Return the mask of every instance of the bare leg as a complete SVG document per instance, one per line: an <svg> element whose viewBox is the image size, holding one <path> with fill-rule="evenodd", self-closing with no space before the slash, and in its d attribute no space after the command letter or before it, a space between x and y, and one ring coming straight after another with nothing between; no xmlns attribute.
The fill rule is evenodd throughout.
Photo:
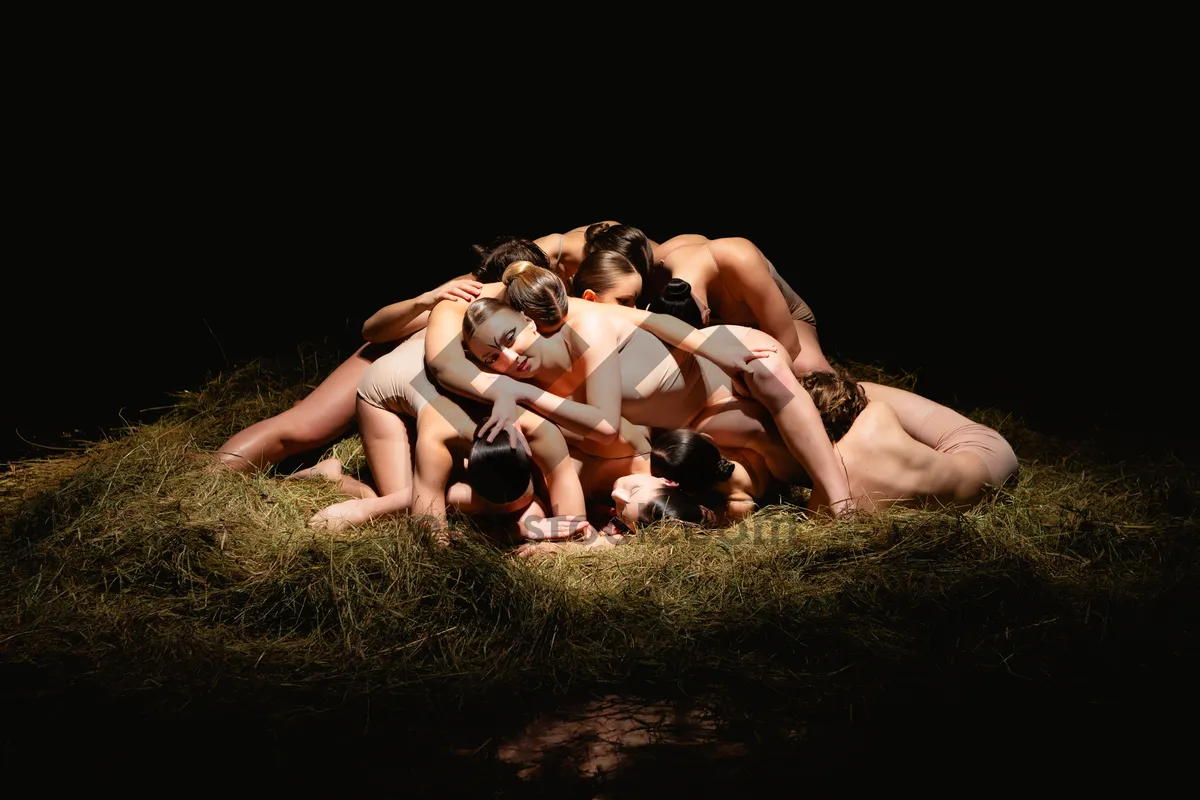
<svg viewBox="0 0 1200 800"><path fill-rule="evenodd" d="M357 416L365 454L378 490L378 496L344 501L319 511L309 522L309 526L338 529L361 524L379 517L393 515L409 510L412 502L413 474L411 446L405 419L393 412L374 406L359 398L357 402Z"/></svg>
<svg viewBox="0 0 1200 800"><path fill-rule="evenodd" d="M354 418L358 384L368 366L377 358L390 350L395 344L381 346L368 343L359 348L354 354L340 365L307 396L290 409L254 424L234 435L218 449L218 460L238 472L259 471L290 456L310 451L328 445L349 428Z"/></svg>
<svg viewBox="0 0 1200 800"><path fill-rule="evenodd" d="M310 468L300 470L285 477L285 480L298 480L310 478L319 478L337 483L340 492L350 497L364 499L378 496L372 487L356 478L344 472L342 462L336 458L327 458Z"/></svg>
<svg viewBox="0 0 1200 800"><path fill-rule="evenodd" d="M810 371L820 371L835 372L822 351L818 338L816 328L812 325L801 320L794 320L794 324L800 343L800 352L792 363L793 374L800 375Z"/></svg>

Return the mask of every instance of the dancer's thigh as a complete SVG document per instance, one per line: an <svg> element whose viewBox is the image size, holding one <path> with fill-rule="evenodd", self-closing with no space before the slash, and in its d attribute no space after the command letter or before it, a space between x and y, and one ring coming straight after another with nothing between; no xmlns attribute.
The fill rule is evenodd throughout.
<svg viewBox="0 0 1200 800"><path fill-rule="evenodd" d="M380 495L387 495L399 491L412 489L413 481L412 447L410 442L409 425L415 426L415 420L407 420L395 413L376 407L359 398L357 402L357 417L365 455L375 483Z"/></svg>
<svg viewBox="0 0 1200 800"><path fill-rule="evenodd" d="M374 360L392 350L396 343L377 345L366 343L341 364L308 395L281 416L288 418L288 427L294 431L288 438L322 442L335 436L348 427L355 418L357 401L357 391L363 375Z"/></svg>

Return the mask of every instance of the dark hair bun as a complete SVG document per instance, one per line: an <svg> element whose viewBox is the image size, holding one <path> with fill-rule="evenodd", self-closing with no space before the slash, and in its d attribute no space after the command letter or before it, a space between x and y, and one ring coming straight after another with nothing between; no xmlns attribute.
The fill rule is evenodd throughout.
<svg viewBox="0 0 1200 800"><path fill-rule="evenodd" d="M723 457L718 462L716 469L716 472L718 481L724 481L729 479L732 475L734 471L734 464L730 461Z"/></svg>
<svg viewBox="0 0 1200 800"><path fill-rule="evenodd" d="M672 278L663 289L662 296L665 300L685 300L691 297L692 293L692 287L688 281L678 278Z"/></svg>

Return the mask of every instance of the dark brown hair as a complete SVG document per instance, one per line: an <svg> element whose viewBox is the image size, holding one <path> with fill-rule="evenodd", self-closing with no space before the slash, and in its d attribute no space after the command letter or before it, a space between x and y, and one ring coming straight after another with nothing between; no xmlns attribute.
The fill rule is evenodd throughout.
<svg viewBox="0 0 1200 800"><path fill-rule="evenodd" d="M615 251L626 257L642 277L644 281L648 280L650 269L653 262L653 256L649 242L644 232L633 226L625 224L612 225L605 222L590 225L585 232L585 241L583 249L585 256L597 251Z"/></svg>
<svg viewBox="0 0 1200 800"><path fill-rule="evenodd" d="M468 342L475 334L476 328L500 310L515 311L509 305L495 298L482 297L471 302L467 307L462 324L462 342L464 350L468 350Z"/></svg>
<svg viewBox="0 0 1200 800"><path fill-rule="evenodd" d="M690 429L676 429L663 432L654 439L651 449L651 473L656 476L675 481L683 488L689 490L704 490L729 479L734 471L733 463L724 458L716 445L702 434Z"/></svg>
<svg viewBox="0 0 1200 800"><path fill-rule="evenodd" d="M598 294L612 289L621 278L639 273L626 257L615 251L602 250L594 252L584 258L571 281L570 294L575 297L582 297L584 291L589 289Z"/></svg>
<svg viewBox="0 0 1200 800"><path fill-rule="evenodd" d="M515 236L500 236L487 245L471 244L474 265L471 270L472 277L484 283L500 282L504 271L512 262L527 261L545 268L549 268L549 260L545 252L533 241Z"/></svg>
<svg viewBox="0 0 1200 800"><path fill-rule="evenodd" d="M836 442L842 438L865 407L868 401L865 390L849 377L842 374L822 371L811 371L798 376L799 383L808 392L821 416L831 441Z"/></svg>
<svg viewBox="0 0 1200 800"><path fill-rule="evenodd" d="M555 272L526 261L517 261L505 269L501 279L506 288L510 306L532 318L539 328L556 329L565 319L568 309L568 300L566 288L561 278Z"/></svg>

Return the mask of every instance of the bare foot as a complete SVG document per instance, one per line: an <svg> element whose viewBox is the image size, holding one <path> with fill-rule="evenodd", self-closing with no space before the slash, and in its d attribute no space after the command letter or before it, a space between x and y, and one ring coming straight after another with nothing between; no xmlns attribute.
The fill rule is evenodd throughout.
<svg viewBox="0 0 1200 800"><path fill-rule="evenodd" d="M335 482L341 479L343 472L343 464L338 458L326 458L312 467L300 470L285 477L285 480L294 480L318 477Z"/></svg>
<svg viewBox="0 0 1200 800"><path fill-rule="evenodd" d="M579 553L589 550L602 549L610 549L624 543L625 537L618 533L593 535L581 540L561 542L528 542L516 548L514 553L517 557L531 559L545 557L560 552L568 554Z"/></svg>
<svg viewBox="0 0 1200 800"><path fill-rule="evenodd" d="M364 524L372 518L368 504L362 499L351 499L334 504L323 509L313 516L308 523L309 528L318 528L333 531L340 531Z"/></svg>

